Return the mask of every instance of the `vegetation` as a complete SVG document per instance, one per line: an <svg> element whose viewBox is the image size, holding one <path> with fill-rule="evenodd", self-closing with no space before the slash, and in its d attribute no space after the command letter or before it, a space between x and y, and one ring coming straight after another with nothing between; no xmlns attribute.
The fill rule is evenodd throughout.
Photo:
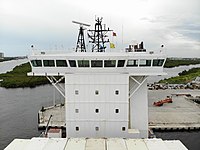
<svg viewBox="0 0 200 150"><path fill-rule="evenodd" d="M34 87L38 85L42 85L47 84L50 82L45 77L27 76L27 72L31 72L31 67L29 63L26 63L19 66L16 66L12 71L2 74L0 74L0 80L3 79L3 81L0 81L0 86L3 87L8 88L27 87ZM159 83L165 83L178 84L187 83L195 78L195 77L200 76L200 68L193 68L188 71L184 71L180 73L179 72L179 76L166 79L159 81ZM168 67L169 68L178 66L182 65L199 64L200 64L200 59L181 59L177 60L170 58L168 58L166 62L164 67Z"/></svg>
<svg viewBox="0 0 200 150"><path fill-rule="evenodd" d="M31 67L29 63L26 63L19 66L16 66L13 70L13 71L8 72L4 74L0 74L0 79L2 79L4 80L0 82L0 86L2 87L9 88L26 87L34 87L38 85L41 85L49 83L49 81L44 77L30 77L26 75L28 74L26 73L31 72Z"/></svg>
<svg viewBox="0 0 200 150"><path fill-rule="evenodd" d="M193 80L198 76L200 76L200 68L193 68L187 71L185 69L183 72L179 73L179 75L175 77L167 78L169 79L160 80L159 83L163 83L176 84L185 84L192 81Z"/></svg>
<svg viewBox="0 0 200 150"><path fill-rule="evenodd" d="M167 58L166 62L164 66L166 68L171 68L180 66L185 65L200 64L200 59L195 58L197 59L179 59Z"/></svg>
<svg viewBox="0 0 200 150"><path fill-rule="evenodd" d="M13 60L15 58L11 57L5 57L2 59L0 59L0 62Z"/></svg>

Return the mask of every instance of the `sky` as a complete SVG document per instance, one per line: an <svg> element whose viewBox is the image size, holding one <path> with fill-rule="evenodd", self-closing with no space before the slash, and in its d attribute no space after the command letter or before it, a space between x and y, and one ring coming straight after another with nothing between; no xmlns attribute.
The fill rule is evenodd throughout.
<svg viewBox="0 0 200 150"><path fill-rule="evenodd" d="M103 17L103 23L107 24L108 27L118 34L116 37L110 37L110 40L116 45L116 49L122 50L129 45L144 41L145 48L148 50L160 50L160 45L165 45L164 49L168 57L200 57L200 0L117 0L38 0L0 0L0 52L3 52L5 56L20 56L29 55L31 50L30 46L33 44L36 49L43 50L50 50L57 49L66 50L71 50L75 49L79 26L72 23L73 20L83 22L91 25L90 29L94 27L94 21L95 17Z"/></svg>

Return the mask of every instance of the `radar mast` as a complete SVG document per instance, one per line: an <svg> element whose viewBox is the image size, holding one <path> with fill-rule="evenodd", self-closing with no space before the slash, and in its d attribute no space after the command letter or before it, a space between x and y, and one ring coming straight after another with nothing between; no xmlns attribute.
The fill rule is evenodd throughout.
<svg viewBox="0 0 200 150"><path fill-rule="evenodd" d="M72 21L72 23L79 24L80 26L78 37L76 48L76 50L74 51L79 52L77 51L82 52L86 52L86 49L84 37L84 30L87 29L82 27L85 26L89 27L91 25L83 23L75 21Z"/></svg>
<svg viewBox="0 0 200 150"><path fill-rule="evenodd" d="M89 43L90 43L94 44L92 46L92 52L105 52L106 47L105 44L106 43L110 42L109 41L107 34L110 31L114 31L109 29L109 27L107 30L105 24L103 29L102 24L102 19L104 18L100 17L102 18L97 17L99 18L95 19L96 23L95 24L95 29L93 30L88 30Z"/></svg>

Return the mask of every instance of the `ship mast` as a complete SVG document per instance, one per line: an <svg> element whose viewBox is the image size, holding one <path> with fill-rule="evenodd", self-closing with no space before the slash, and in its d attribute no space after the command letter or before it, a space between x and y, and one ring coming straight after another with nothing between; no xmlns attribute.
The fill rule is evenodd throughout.
<svg viewBox="0 0 200 150"><path fill-rule="evenodd" d="M80 26L78 37L76 48L76 52L80 51L81 52L86 52L86 49L84 37L84 30L87 29L82 27L85 26L89 27L91 25L83 23L75 21L72 21L72 23L79 24Z"/></svg>
<svg viewBox="0 0 200 150"><path fill-rule="evenodd" d="M88 30L89 43L92 43L93 44L92 48L92 52L105 52L106 47L105 44L106 43L110 42L108 41L110 40L106 37L108 37L107 35L108 31L113 31L108 28L107 30L105 25L104 24L104 28L103 30L102 23L102 19L104 18L99 18L99 16L96 20L95 18L96 23L95 24L95 29L93 30Z"/></svg>

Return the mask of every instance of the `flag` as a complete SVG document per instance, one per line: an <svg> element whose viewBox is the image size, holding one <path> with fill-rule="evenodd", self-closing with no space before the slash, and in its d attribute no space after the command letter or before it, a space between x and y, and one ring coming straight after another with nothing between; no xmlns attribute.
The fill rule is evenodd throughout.
<svg viewBox="0 0 200 150"><path fill-rule="evenodd" d="M113 36L117 36L115 32L113 32Z"/></svg>
<svg viewBox="0 0 200 150"><path fill-rule="evenodd" d="M110 43L110 48L115 48L115 47L114 43Z"/></svg>

